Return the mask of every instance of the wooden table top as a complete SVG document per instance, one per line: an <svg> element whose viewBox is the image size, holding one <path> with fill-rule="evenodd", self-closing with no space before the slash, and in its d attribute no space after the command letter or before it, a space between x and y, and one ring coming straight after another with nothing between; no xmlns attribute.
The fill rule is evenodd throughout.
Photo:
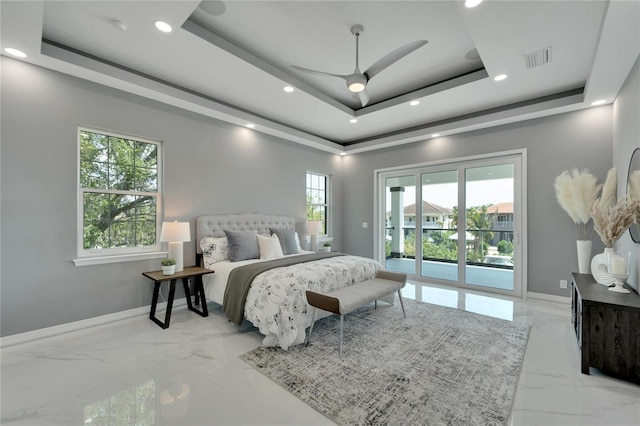
<svg viewBox="0 0 640 426"><path fill-rule="evenodd" d="M177 272L171 275L164 275L162 270L155 271L143 272L142 275L156 282L161 281L165 281L184 278L187 278L195 276L209 274L215 272L212 270L196 266L188 266L184 267L183 271Z"/></svg>

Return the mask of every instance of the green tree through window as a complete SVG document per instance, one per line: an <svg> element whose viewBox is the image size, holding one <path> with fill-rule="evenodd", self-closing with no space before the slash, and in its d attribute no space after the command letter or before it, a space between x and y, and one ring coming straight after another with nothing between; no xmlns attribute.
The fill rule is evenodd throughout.
<svg viewBox="0 0 640 426"><path fill-rule="evenodd" d="M145 248L156 246L159 188L160 180L158 162L159 143L137 140L126 137L81 129L79 133L80 145L80 189L82 197L82 250Z"/></svg>
<svg viewBox="0 0 640 426"><path fill-rule="evenodd" d="M322 221L322 229L321 234L328 234L328 214L329 204L328 197L329 185L328 183L329 177L325 175L310 172L306 172L306 203L307 221Z"/></svg>

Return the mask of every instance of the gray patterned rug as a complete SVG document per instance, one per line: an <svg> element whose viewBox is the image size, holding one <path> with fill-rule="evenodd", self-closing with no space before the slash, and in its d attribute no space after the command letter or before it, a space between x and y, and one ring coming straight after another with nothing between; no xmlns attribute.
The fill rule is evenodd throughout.
<svg viewBox="0 0 640 426"><path fill-rule="evenodd" d="M449 308L406 300L407 319L403 318L398 302L393 306L381 303L375 311L372 305L345 316L343 357L339 358L339 316L333 316L317 321L310 346L298 345L287 350L260 347L241 356L248 364L339 425L459 425L470 426L507 425L529 334L529 326Z"/></svg>

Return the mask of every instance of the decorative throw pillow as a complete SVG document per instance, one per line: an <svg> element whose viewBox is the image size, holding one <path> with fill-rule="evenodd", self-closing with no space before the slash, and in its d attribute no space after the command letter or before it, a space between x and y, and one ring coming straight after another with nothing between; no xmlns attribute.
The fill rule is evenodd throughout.
<svg viewBox="0 0 640 426"><path fill-rule="evenodd" d="M294 254L298 253L297 246L295 240L295 232L293 229L275 228L270 228L271 233L277 235L281 245L282 249L284 255Z"/></svg>
<svg viewBox="0 0 640 426"><path fill-rule="evenodd" d="M256 259L260 258L260 254L257 239L257 231L225 231L229 244L229 259L233 262L250 259Z"/></svg>
<svg viewBox="0 0 640 426"><path fill-rule="evenodd" d="M228 239L225 237L203 237L200 242L200 247L202 250L204 267L208 269L215 263L229 258L228 243Z"/></svg>
<svg viewBox="0 0 640 426"><path fill-rule="evenodd" d="M269 236L262 235L258 234L257 237L259 247L260 255L260 259L265 259L278 258L283 256L283 252L278 238L276 234Z"/></svg>

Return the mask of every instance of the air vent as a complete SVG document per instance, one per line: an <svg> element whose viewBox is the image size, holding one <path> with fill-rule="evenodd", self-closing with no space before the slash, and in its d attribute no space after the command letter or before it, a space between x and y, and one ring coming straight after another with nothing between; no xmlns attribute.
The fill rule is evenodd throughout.
<svg viewBox="0 0 640 426"><path fill-rule="evenodd" d="M552 47L546 47L548 48L541 49L537 51L524 55L526 69L529 69L543 65L547 63L551 62L551 53Z"/></svg>

